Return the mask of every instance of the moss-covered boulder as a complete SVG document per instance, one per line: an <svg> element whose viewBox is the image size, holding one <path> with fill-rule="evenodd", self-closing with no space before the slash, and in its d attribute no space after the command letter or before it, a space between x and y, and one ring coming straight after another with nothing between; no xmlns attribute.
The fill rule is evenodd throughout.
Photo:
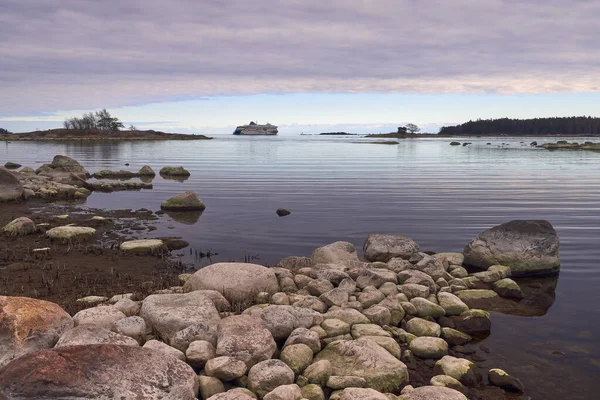
<svg viewBox="0 0 600 400"><path fill-rule="evenodd" d="M29 167L25 167L18 171L22 174L25 174L30 175L35 174L35 170L33 168Z"/></svg>
<svg viewBox="0 0 600 400"><path fill-rule="evenodd" d="M4 166L8 169L17 169L21 167L23 165L16 163L12 162L8 161L10 162L6 162Z"/></svg>
<svg viewBox="0 0 600 400"><path fill-rule="evenodd" d="M173 211L203 211L206 207L204 203L199 198L196 193L192 192L187 192L176 195L169 199L162 202L161 207L162 210Z"/></svg>
<svg viewBox="0 0 600 400"><path fill-rule="evenodd" d="M434 337L417 337L410 342L409 349L417 356L424 359L439 359L448 354L448 345L446 341L440 338Z"/></svg>
<svg viewBox="0 0 600 400"><path fill-rule="evenodd" d="M466 359L449 356L444 356L441 360L437 361L434 367L434 374L439 375L447 375L454 378L464 385L469 386L473 386L477 385L478 381L477 368L475 364Z"/></svg>
<svg viewBox="0 0 600 400"><path fill-rule="evenodd" d="M392 392L398 390L408 383L408 370L405 364L400 361L383 348L371 340L364 338L356 340L341 340L330 343L315 357L315 361L329 360L332 367L332 376L357 376L365 379L367 387L384 392Z"/></svg>
<svg viewBox="0 0 600 400"><path fill-rule="evenodd" d="M187 177L191 175L189 171L188 171L184 168L180 166L178 167L170 167L166 166L168 167L164 167L159 171L160 175L169 176L174 176Z"/></svg>
<svg viewBox="0 0 600 400"><path fill-rule="evenodd" d="M280 358L291 369L297 375L301 373L311 364L313 357L313 353L311 349L307 345L303 344L293 344L295 345L290 345L284 348L281 353Z"/></svg>
<svg viewBox="0 0 600 400"><path fill-rule="evenodd" d="M145 165L138 171L138 174L143 177L153 177L156 175L155 171L150 167L151 166Z"/></svg>
<svg viewBox="0 0 600 400"><path fill-rule="evenodd" d="M19 217L9 223L2 228L2 232L10 236L22 236L37 232L36 224L30 219L26 217Z"/></svg>

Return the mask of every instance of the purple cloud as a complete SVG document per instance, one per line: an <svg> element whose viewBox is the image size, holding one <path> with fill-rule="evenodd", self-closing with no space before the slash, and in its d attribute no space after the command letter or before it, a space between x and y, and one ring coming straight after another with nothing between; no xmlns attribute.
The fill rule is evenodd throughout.
<svg viewBox="0 0 600 400"><path fill-rule="evenodd" d="M600 45L597 22L600 17L600 3L592 1L474 0L437 1L395 0L320 1L306 0L265 0L258 2L242 0L133 0L129 1L105 0L3 0L0 14L0 114L15 115L43 111L121 106L182 97L238 94L304 92L466 92L537 93L563 91L600 91Z"/></svg>

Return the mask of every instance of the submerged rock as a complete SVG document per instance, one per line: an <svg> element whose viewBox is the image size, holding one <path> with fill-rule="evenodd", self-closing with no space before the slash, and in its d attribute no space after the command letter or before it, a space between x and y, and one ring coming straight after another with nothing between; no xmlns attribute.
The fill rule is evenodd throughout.
<svg viewBox="0 0 600 400"><path fill-rule="evenodd" d="M488 373L488 378L491 384L502 388L507 391L514 392L523 393L524 389L522 382L518 379L510 375L504 371L500 369L494 368L496 369L490 369Z"/></svg>
<svg viewBox="0 0 600 400"><path fill-rule="evenodd" d="M509 266L512 272L512 276L523 276L544 273L557 273L560 267L559 250L559 239L553 227L548 221L538 220L515 220L492 228L480 234L464 248L465 264L486 269L491 266L496 265Z"/></svg>
<svg viewBox="0 0 600 400"><path fill-rule="evenodd" d="M140 176L138 174L130 171L122 170L117 171L107 170L102 170L93 174L92 177L99 179L129 179Z"/></svg>

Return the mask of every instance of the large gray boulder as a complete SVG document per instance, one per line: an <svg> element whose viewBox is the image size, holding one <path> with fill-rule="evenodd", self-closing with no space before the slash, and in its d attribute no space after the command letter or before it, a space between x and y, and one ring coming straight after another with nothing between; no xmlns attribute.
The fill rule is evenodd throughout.
<svg viewBox="0 0 600 400"><path fill-rule="evenodd" d="M219 292L229 301L233 303L244 303L250 305L254 300L257 294L261 292L266 292L273 294L279 291L279 286L277 278L274 272L270 269L261 265L246 263L216 263L203 268L196 272L187 279L184 285L184 291L189 292L197 290L214 290Z"/></svg>
<svg viewBox="0 0 600 400"><path fill-rule="evenodd" d="M274 339L278 341L287 339L296 328L309 328L315 325L319 325L323 320L323 316L314 310L287 305L271 305L266 307L253 307L244 311L244 314L252 315L259 318L262 324L272 335Z"/></svg>
<svg viewBox="0 0 600 400"><path fill-rule="evenodd" d="M365 258L372 262L378 261L387 262L393 258L399 257L403 259L409 259L411 256L419 251L419 245L412 239L404 236L396 235L372 234L367 237L363 247Z"/></svg>
<svg viewBox="0 0 600 400"><path fill-rule="evenodd" d="M446 341L440 338L423 336L415 338L411 341L409 345L409 349L417 356L424 359L439 359L448 354L448 345Z"/></svg>
<svg viewBox="0 0 600 400"><path fill-rule="evenodd" d="M515 220L492 228L480 234L464 248L465 264L485 269L493 265L502 265L511 267L512 276L523 276L547 273L555 273L560 269L559 248L559 239L555 230L548 221L538 220Z"/></svg>
<svg viewBox="0 0 600 400"><path fill-rule="evenodd" d="M56 171L62 172L83 173L87 174L88 172L82 167L80 163L73 159L67 156L60 155L56 155L51 163L46 165Z"/></svg>
<svg viewBox="0 0 600 400"><path fill-rule="evenodd" d="M408 370L406 365L393 356L386 350L371 340L366 338L348 341L342 340L330 343L315 357L314 362L328 360L332 367L332 375L339 376L357 376L365 379L367 387L380 391L387 392L397 391L408 383Z"/></svg>
<svg viewBox="0 0 600 400"><path fill-rule="evenodd" d="M14 297L0 296L0 368L14 359L32 352L53 347L63 333L73 327L72 318L57 304L46 301L22 297Z"/></svg>
<svg viewBox="0 0 600 400"><path fill-rule="evenodd" d="M165 357L160 353L137 347L105 344L97 345L71 346L45 350L29 354L14 361L0 370L0 398L17 399L105 399L114 398L137 399L173 399L190 400L196 398L198 391L197 376L193 369L183 362L172 357Z"/></svg>
<svg viewBox="0 0 600 400"><path fill-rule="evenodd" d="M389 398L385 395L375 390L367 388L346 388L341 392L339 400L388 400Z"/></svg>
<svg viewBox="0 0 600 400"><path fill-rule="evenodd" d="M293 371L281 360L273 359L260 362L251 368L248 374L248 388L258 395L261 398L278 387L284 385L289 385L294 383L295 376Z"/></svg>
<svg viewBox="0 0 600 400"><path fill-rule="evenodd" d="M244 362L250 368L259 362L272 358L277 348L276 344L270 332L261 324L261 319L250 315L236 315L223 319L218 326L218 334L216 356L229 356Z"/></svg>
<svg viewBox="0 0 600 400"><path fill-rule="evenodd" d="M14 174L9 171L4 167L0 167L0 202L13 201L21 199L23 197L24 189L22 185Z"/></svg>
<svg viewBox="0 0 600 400"><path fill-rule="evenodd" d="M86 309L80 311L73 316L73 321L75 326L82 325L91 325L100 327L109 330L111 329L114 323L125 318L127 316L114 306L100 306Z"/></svg>
<svg viewBox="0 0 600 400"><path fill-rule="evenodd" d="M219 314L212 301L200 293L193 292L185 294L160 294L147 296L143 303L139 314L162 340L184 352L191 341L200 340L205 340L215 345L217 341L217 327L220 320Z"/></svg>
<svg viewBox="0 0 600 400"><path fill-rule="evenodd" d="M312 254L312 259L315 264L344 264L347 262L358 261L358 254L353 244L348 242L338 241L322 247L315 249Z"/></svg>
<svg viewBox="0 0 600 400"><path fill-rule="evenodd" d="M460 392L456 390L450 388L438 386L423 386L412 390L402 397L406 400L468 400L466 396Z"/></svg>

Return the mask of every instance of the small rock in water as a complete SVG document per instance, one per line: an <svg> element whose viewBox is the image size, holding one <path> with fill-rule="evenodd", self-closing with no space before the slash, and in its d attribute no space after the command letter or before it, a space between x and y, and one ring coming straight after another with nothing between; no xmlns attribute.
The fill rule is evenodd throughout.
<svg viewBox="0 0 600 400"><path fill-rule="evenodd" d="M129 163L125 163L125 166L129 166L130 164Z"/></svg>
<svg viewBox="0 0 600 400"><path fill-rule="evenodd" d="M504 371L496 368L489 370L488 376L489 380L492 385L500 387L505 390L512 392L523 393L524 389L522 382L518 379L508 374Z"/></svg>
<svg viewBox="0 0 600 400"><path fill-rule="evenodd" d="M12 162L8 161L10 162L6 162L4 166L8 169L17 169L21 167L23 165L16 163Z"/></svg>
<svg viewBox="0 0 600 400"><path fill-rule="evenodd" d="M283 217L291 214L291 212L283 208L278 208L276 212L278 216Z"/></svg>

